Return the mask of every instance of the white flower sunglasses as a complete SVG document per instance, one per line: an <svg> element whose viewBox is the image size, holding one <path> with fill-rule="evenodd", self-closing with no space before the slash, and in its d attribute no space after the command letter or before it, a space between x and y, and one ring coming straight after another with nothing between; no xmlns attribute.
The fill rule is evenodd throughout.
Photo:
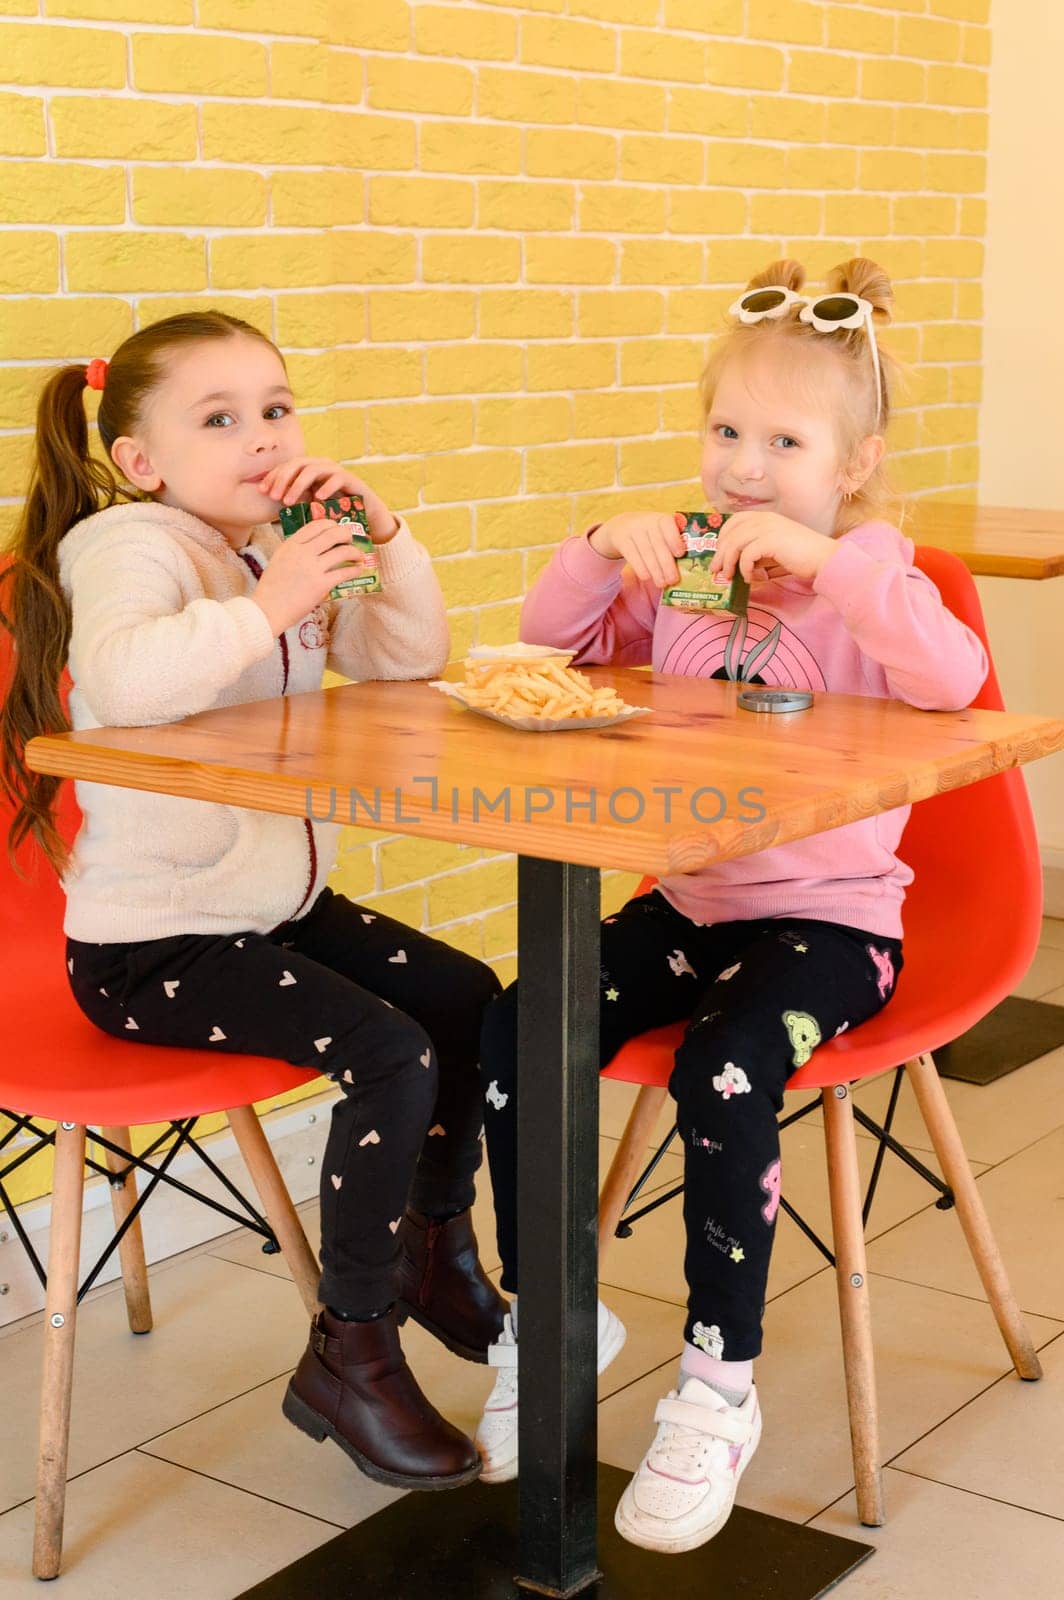
<svg viewBox="0 0 1064 1600"><path fill-rule="evenodd" d="M779 318L788 314L792 306L802 306L798 320L812 325L817 332L827 332L864 327L872 359L876 385L877 403L877 426L882 415L883 403L882 381L878 349L873 326L873 305L863 297L847 292L829 293L812 299L782 286L768 286L748 290L730 306L728 313L746 325Z"/></svg>

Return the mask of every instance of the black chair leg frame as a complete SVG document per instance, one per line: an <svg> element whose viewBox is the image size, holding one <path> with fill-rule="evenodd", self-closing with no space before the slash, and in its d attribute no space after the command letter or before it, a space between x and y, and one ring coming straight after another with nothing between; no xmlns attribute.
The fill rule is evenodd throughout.
<svg viewBox="0 0 1064 1600"><path fill-rule="evenodd" d="M197 1117L171 1122L139 1156L116 1146L96 1132L92 1141L125 1163L117 1172L87 1157L86 1169L120 1188L133 1167L149 1174L149 1181L121 1225L86 1276L78 1292L78 1304L87 1293L156 1188L163 1182L237 1224L262 1237L264 1253L277 1253L281 1247L265 1219L215 1163L194 1135ZM45 1269L25 1229L4 1183L21 1166L55 1143L55 1130L40 1126L31 1116L0 1109L0 1115L12 1124L0 1137L0 1155L22 1133L32 1141L0 1168L0 1202L43 1289L48 1285ZM193 1152L241 1208L239 1212L182 1182L168 1170L182 1149ZM162 1150L162 1157L156 1166L151 1159Z"/></svg>

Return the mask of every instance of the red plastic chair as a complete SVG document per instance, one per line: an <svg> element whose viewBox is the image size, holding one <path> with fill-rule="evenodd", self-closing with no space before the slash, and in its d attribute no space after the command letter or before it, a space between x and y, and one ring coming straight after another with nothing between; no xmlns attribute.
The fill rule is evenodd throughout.
<svg viewBox="0 0 1064 1600"><path fill-rule="evenodd" d="M293 1089L316 1075L271 1059L160 1047L114 1039L95 1028L74 1004L63 966L63 893L54 873L35 847L19 852L25 878L14 871L5 845L11 809L0 804L0 937L3 953L3 1000L0 1027L0 1106L12 1123L0 1141L0 1150L22 1131L35 1141L28 1154L55 1141L55 1162L47 1277L33 1573L40 1579L57 1577L61 1561L85 1165L99 1174L108 1169L129 1322L133 1333L148 1333L152 1323L139 1210L158 1181L176 1182L165 1170L177 1149L193 1147L189 1136L197 1116L225 1111L273 1233L251 1212L265 1238L276 1237L310 1314L316 1309L319 1269L252 1104ZM131 1154L130 1125L170 1123L178 1139L157 1166ZM71 784L62 791L60 818L65 838L72 838L79 822ZM107 1169L86 1159L86 1129L105 1150ZM7 684L10 640L0 628L0 683ZM135 1172L140 1167L155 1175L138 1199ZM55 1132L37 1125L37 1117L57 1122ZM208 1200L237 1223L248 1220ZM111 1251L107 1250L90 1275L90 1283ZM13 1208L9 1214L29 1250ZM178 1185L196 1199L204 1198L193 1189Z"/></svg>
<svg viewBox="0 0 1064 1600"><path fill-rule="evenodd" d="M900 852L915 873L905 910L905 963L894 997L882 1011L860 1027L824 1043L788 1081L788 1090L819 1089L822 1097L842 1336L859 1521L872 1527L884 1522L877 1410L861 1197L850 1085L904 1065L947 1181L972 1255L1016 1371L1022 1379L1039 1379L1042 1370L1011 1289L931 1054L975 1024L1014 989L1032 961L1040 936L1042 885L1035 827L1022 774L1013 769L914 805ZM614 1237L663 1102L683 1024L649 1031L623 1046L602 1076L642 1086L600 1197L600 1253ZM960 559L948 552L919 547L916 563L935 583L948 607L986 641L985 625L973 578ZM993 665L973 707L1004 709Z"/></svg>

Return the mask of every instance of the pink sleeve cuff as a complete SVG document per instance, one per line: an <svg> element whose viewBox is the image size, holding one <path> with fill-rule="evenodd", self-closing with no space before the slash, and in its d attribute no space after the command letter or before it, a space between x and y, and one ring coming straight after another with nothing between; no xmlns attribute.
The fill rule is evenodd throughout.
<svg viewBox="0 0 1064 1600"><path fill-rule="evenodd" d="M601 556L590 544L588 537L584 534L570 538L560 548L559 559L566 576L584 588L598 591L609 590L620 587L624 569L624 560Z"/></svg>

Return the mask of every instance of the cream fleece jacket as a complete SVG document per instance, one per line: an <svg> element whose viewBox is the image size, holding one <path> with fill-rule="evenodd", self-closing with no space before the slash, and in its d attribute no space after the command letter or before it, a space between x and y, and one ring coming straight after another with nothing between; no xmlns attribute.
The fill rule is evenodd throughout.
<svg viewBox="0 0 1064 1600"><path fill-rule="evenodd" d="M218 531L188 513L156 503L118 504L75 525L59 545L61 581L73 611L70 711L74 728L163 724L215 707L317 690L326 666L352 679L407 679L436 676L447 661L449 636L442 596L427 553L405 525L379 551L382 594L323 604L276 640L253 596L260 572L282 539L276 525L255 528L245 549L236 552ZM181 934L265 932L308 911L334 863L339 827L202 801L79 782L75 787L83 818L64 885L67 896L66 933L80 942L131 942Z"/></svg>

